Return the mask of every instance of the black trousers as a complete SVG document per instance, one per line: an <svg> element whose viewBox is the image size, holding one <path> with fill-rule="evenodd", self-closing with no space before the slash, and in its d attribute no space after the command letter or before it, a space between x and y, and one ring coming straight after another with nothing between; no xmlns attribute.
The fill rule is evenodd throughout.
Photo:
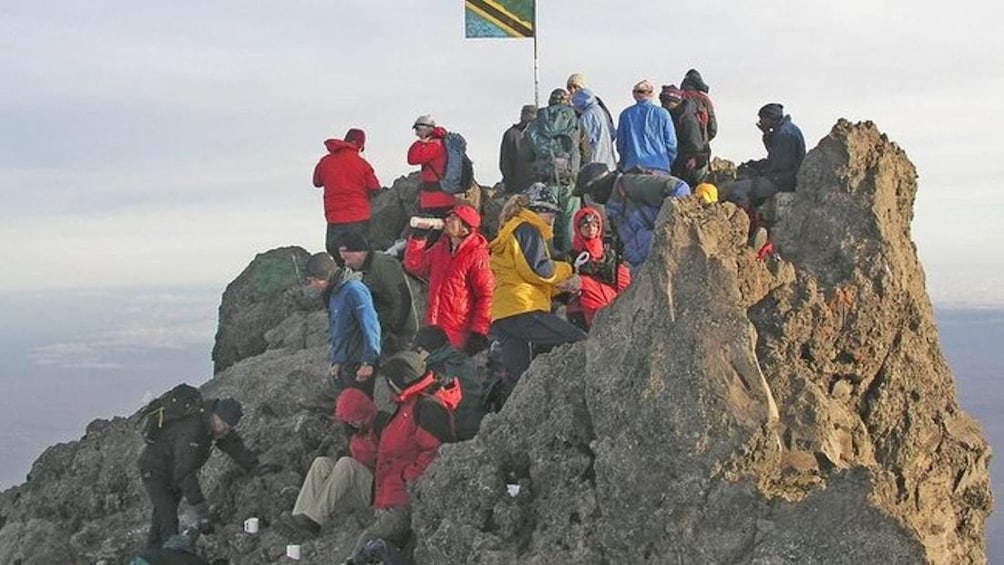
<svg viewBox="0 0 1004 565"><path fill-rule="evenodd" d="M536 311L516 315L496 320L491 327L491 332L502 344L502 360L507 372L507 382L503 393L506 398L521 376L529 366L534 353L541 353L559 345L581 341L588 337L586 333L553 313Z"/></svg>
<svg viewBox="0 0 1004 565"><path fill-rule="evenodd" d="M182 497L181 491L165 480L152 477L143 479L143 485L153 505L150 529L148 533L147 548L159 548L172 536L178 533L179 524L177 510Z"/></svg>

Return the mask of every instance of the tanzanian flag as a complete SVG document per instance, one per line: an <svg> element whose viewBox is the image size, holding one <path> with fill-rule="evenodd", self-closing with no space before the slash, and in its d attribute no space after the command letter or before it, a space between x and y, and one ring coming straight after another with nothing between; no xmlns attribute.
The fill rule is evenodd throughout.
<svg viewBox="0 0 1004 565"><path fill-rule="evenodd" d="M465 0L465 33L467 38L530 38L534 36L534 0Z"/></svg>

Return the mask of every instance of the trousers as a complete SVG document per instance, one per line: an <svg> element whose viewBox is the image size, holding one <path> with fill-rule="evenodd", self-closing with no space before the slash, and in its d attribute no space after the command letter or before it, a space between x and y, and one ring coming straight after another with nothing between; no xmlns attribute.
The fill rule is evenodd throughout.
<svg viewBox="0 0 1004 565"><path fill-rule="evenodd" d="M336 460L328 457L319 457L314 459L301 487L292 514L304 514L318 524L324 525L334 513L339 512L368 511L371 503L373 476L369 469L351 457L342 457Z"/></svg>

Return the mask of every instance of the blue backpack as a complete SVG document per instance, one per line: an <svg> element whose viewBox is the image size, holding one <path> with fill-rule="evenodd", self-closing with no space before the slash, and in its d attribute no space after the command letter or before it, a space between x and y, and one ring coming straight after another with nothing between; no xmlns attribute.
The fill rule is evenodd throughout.
<svg viewBox="0 0 1004 565"><path fill-rule="evenodd" d="M460 133L448 132L443 140L447 156L445 170L443 176L438 180L442 191L451 194L463 193L469 190L473 182L473 164L466 153L466 141Z"/></svg>

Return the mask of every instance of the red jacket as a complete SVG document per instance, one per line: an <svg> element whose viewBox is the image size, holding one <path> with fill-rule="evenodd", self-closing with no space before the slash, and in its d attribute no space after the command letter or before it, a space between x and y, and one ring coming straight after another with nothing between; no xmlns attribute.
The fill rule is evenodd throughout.
<svg viewBox="0 0 1004 565"><path fill-rule="evenodd" d="M591 326L594 317L597 312L611 303L631 282L630 270L622 261L618 261L614 251L603 245L601 238L586 240L579 231L579 223L583 216L589 214L598 218L600 234L603 232L603 216L589 207L578 210L574 216L575 234L573 238L571 257L573 261L582 251L588 251L592 259L579 268L581 287L580 293L569 307L570 311L582 310L587 326Z"/></svg>
<svg viewBox="0 0 1004 565"><path fill-rule="evenodd" d="M314 170L313 184L317 187L324 187L324 197L325 215L328 223L337 224L366 221L371 218L370 199L373 192L380 190L380 184L374 173L372 166L359 154L358 148L355 144L336 139L329 139L324 142L330 153L320 159Z"/></svg>
<svg viewBox="0 0 1004 565"><path fill-rule="evenodd" d="M408 164L421 166L420 180L424 183L438 183L445 172L446 167L447 155L442 138L446 135L446 131L441 127L437 127L429 139L415 141L408 150L407 158ZM452 207L456 201L453 195L440 191L420 190L419 199L420 208L437 208Z"/></svg>
<svg viewBox="0 0 1004 565"><path fill-rule="evenodd" d="M373 508L384 509L405 506L410 502L406 484L418 479L434 459L441 443L449 440L452 428L452 416L447 407L419 392L409 395L410 389L404 393L396 411L381 432L374 478Z"/></svg>
<svg viewBox="0 0 1004 565"><path fill-rule="evenodd" d="M426 239L409 238L404 257L404 267L410 274L429 281L428 301L425 318L425 324L439 326L447 335L452 346L459 350L463 350L471 333L487 335L491 320L491 305L495 281L490 266L488 242L480 233L473 233L464 239L452 254L450 248L450 238L444 235L431 247L425 248Z"/></svg>

